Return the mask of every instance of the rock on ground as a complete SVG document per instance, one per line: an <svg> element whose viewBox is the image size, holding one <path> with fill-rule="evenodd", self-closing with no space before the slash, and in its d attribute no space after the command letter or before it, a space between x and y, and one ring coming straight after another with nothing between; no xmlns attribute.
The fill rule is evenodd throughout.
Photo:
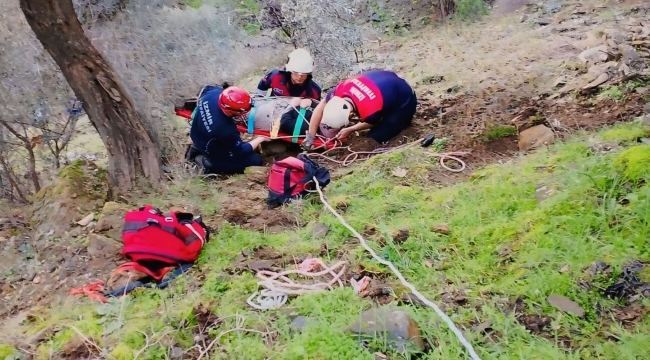
<svg viewBox="0 0 650 360"><path fill-rule="evenodd" d="M116 240L120 241L122 237L122 232L125 213L133 209L130 205L114 202L106 202L104 205L97 223L95 226L95 231L100 232L106 232L106 236Z"/></svg>
<svg viewBox="0 0 650 360"><path fill-rule="evenodd" d="M315 238L318 239L324 238L328 233L329 229L327 225L322 223L316 223L313 227L310 232L310 235Z"/></svg>
<svg viewBox="0 0 650 360"><path fill-rule="evenodd" d="M386 344L401 353L415 353L425 351L425 344L418 325L406 312L397 309L383 308L372 308L364 312L356 322L343 330L352 333L361 340L373 340L383 335Z"/></svg>
<svg viewBox="0 0 650 360"><path fill-rule="evenodd" d="M522 131L519 135L519 149L522 151L529 151L540 147L545 144L552 144L555 139L555 135L553 131L549 128L543 125L538 125Z"/></svg>

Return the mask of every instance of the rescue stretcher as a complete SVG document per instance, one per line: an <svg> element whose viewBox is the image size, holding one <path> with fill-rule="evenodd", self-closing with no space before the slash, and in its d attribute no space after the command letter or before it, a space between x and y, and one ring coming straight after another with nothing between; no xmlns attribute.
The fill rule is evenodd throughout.
<svg viewBox="0 0 650 360"><path fill-rule="evenodd" d="M238 124L236 124L238 131L243 134L258 135L280 140L291 143L301 144L305 140L305 136L299 136L296 134L291 135L277 131L277 136L272 136L271 131L267 131L255 129L250 122L248 127ZM196 99L187 99L182 106L175 105L175 114L180 117L184 118L187 122L191 124L193 111L196 107ZM322 137L317 135L313 141L314 148L323 148L327 150L332 149L341 145L341 141L333 139L329 141Z"/></svg>

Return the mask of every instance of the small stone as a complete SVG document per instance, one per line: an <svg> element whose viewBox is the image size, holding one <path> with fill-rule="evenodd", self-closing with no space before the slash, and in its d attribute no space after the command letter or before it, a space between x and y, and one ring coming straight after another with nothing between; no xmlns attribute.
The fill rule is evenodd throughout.
<svg viewBox="0 0 650 360"><path fill-rule="evenodd" d="M79 225L83 227L86 226L91 223L94 218L95 214L93 213L91 213L76 223Z"/></svg>
<svg viewBox="0 0 650 360"><path fill-rule="evenodd" d="M581 88L584 90L591 89L599 86L605 83L609 80L609 74L605 72L605 73L600 74L596 79Z"/></svg>
<svg viewBox="0 0 650 360"><path fill-rule="evenodd" d="M561 76L557 78L556 79L553 83L553 88L566 85L567 81L567 77L565 76Z"/></svg>
<svg viewBox="0 0 650 360"><path fill-rule="evenodd" d="M75 238L80 236L82 233L82 228L78 227L75 227L69 232L70 236Z"/></svg>
<svg viewBox="0 0 650 360"><path fill-rule="evenodd" d="M609 49L607 45L603 45L585 50L577 56L585 63L590 62L595 63L607 61L609 57L608 53Z"/></svg>
<svg viewBox="0 0 650 360"><path fill-rule="evenodd" d="M535 196L538 203L538 204L544 201L548 198L554 193L554 189L550 189L546 186L539 186L535 191Z"/></svg>
<svg viewBox="0 0 650 360"><path fill-rule="evenodd" d="M650 91L650 87L640 87L635 89L635 92L641 94L648 94ZM650 106L648 110L645 110L646 114L649 113L650 109Z"/></svg>
<svg viewBox="0 0 650 360"><path fill-rule="evenodd" d="M446 224L441 224L434 226L432 229L433 232L445 235L449 235L450 233L450 227Z"/></svg>
<svg viewBox="0 0 650 360"><path fill-rule="evenodd" d="M605 29L603 32L611 39L615 41L616 43L620 44L626 41L626 35L622 32L618 30L612 29Z"/></svg>
<svg viewBox="0 0 650 360"><path fill-rule="evenodd" d="M122 231L125 213L133 209L130 205L114 202L106 202L103 208L95 227L95 231L102 232L107 231L107 236L118 241L121 240Z"/></svg>
<svg viewBox="0 0 650 360"><path fill-rule="evenodd" d="M182 357L185 353L185 351L183 348L177 347L173 347L171 353L171 358L178 358Z"/></svg>
<svg viewBox="0 0 650 360"><path fill-rule="evenodd" d="M270 260L258 260L256 261L252 261L247 264L247 267L251 270L258 271L267 270L271 270L274 266L274 261Z"/></svg>
<svg viewBox="0 0 650 360"><path fill-rule="evenodd" d="M316 223L310 232L310 236L315 237L313 238L319 239L323 238L327 235L329 231L329 227L326 225L322 223Z"/></svg>
<svg viewBox="0 0 650 360"><path fill-rule="evenodd" d="M567 264L567 265L562 266L559 270L560 273L566 273L570 271L570 265Z"/></svg>
<svg viewBox="0 0 650 360"><path fill-rule="evenodd" d="M9 240L5 237L0 236L0 243L6 242Z"/></svg>
<svg viewBox="0 0 650 360"><path fill-rule="evenodd" d="M650 102L646 104L645 104L643 108L643 109L646 114L650 114Z"/></svg>
<svg viewBox="0 0 650 360"><path fill-rule="evenodd" d="M519 140L518 142L520 151L529 151L537 148L545 144L552 144L555 139L555 135L553 131L549 128L544 125L538 125L522 131L519 135Z"/></svg>
<svg viewBox="0 0 650 360"><path fill-rule="evenodd" d="M535 20L535 23L541 26L549 25L551 22L551 20L550 19L540 18Z"/></svg>
<svg viewBox="0 0 650 360"><path fill-rule="evenodd" d="M376 340L380 336L384 337L379 341L386 344L402 354L410 353L412 354L424 351L425 345L418 324L405 312L397 309L381 308L371 308L363 313L358 320L348 327L342 330L345 332L354 333L356 338L360 340Z"/></svg>
<svg viewBox="0 0 650 360"><path fill-rule="evenodd" d="M526 14L522 14L519 20L519 21L523 23L524 22L528 20L528 15Z"/></svg>
<svg viewBox="0 0 650 360"><path fill-rule="evenodd" d="M585 314L585 310L581 308L578 304L567 298L563 296L555 294L551 294L546 300L553 306L565 312L573 314L579 317L583 317Z"/></svg>
<svg viewBox="0 0 650 360"><path fill-rule="evenodd" d="M88 245L87 250L90 255L94 258L108 258L118 254L120 250L120 246L117 242L106 237L95 233L88 234Z"/></svg>
<svg viewBox="0 0 650 360"><path fill-rule="evenodd" d="M42 279L38 276L35 276L33 280L32 280L34 284L38 284L41 283Z"/></svg>
<svg viewBox="0 0 650 360"><path fill-rule="evenodd" d="M623 56L623 63L628 64L632 62L640 61L641 59L635 48L627 44L621 44L618 46L619 50Z"/></svg>
<svg viewBox="0 0 650 360"><path fill-rule="evenodd" d="M301 331L302 330L310 324L316 322L316 319L304 316L296 316L292 321L290 325L291 328L295 330Z"/></svg>

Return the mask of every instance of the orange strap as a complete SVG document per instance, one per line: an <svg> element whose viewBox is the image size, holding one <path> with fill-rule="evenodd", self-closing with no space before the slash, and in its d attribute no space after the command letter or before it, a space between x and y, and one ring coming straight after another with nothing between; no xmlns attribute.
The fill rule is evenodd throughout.
<svg viewBox="0 0 650 360"><path fill-rule="evenodd" d="M83 295L87 296L92 299L103 303L107 303L107 298L103 294L103 290L105 283L102 281L97 281L86 285L80 288L70 289L70 295Z"/></svg>

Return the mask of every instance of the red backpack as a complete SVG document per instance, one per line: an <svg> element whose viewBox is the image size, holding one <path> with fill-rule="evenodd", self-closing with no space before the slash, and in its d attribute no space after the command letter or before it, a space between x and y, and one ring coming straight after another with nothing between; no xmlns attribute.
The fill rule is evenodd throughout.
<svg viewBox="0 0 650 360"><path fill-rule="evenodd" d="M269 197L267 201L270 208L274 208L289 202L293 199L302 197L315 188L313 184L313 179L315 176L322 189L330 183L330 175L329 170L319 165L304 154L298 154L298 157L287 157L279 161L274 161L268 179Z"/></svg>
<svg viewBox="0 0 650 360"><path fill-rule="evenodd" d="M209 235L208 229L199 216L195 219L191 213L186 213L173 211L166 214L151 205L147 205L138 209L127 212L124 219L122 256L132 261L119 267L120 271L131 269L141 271L149 275L156 281L160 281L168 271L180 265L194 263L197 259L204 244L208 241Z"/></svg>

